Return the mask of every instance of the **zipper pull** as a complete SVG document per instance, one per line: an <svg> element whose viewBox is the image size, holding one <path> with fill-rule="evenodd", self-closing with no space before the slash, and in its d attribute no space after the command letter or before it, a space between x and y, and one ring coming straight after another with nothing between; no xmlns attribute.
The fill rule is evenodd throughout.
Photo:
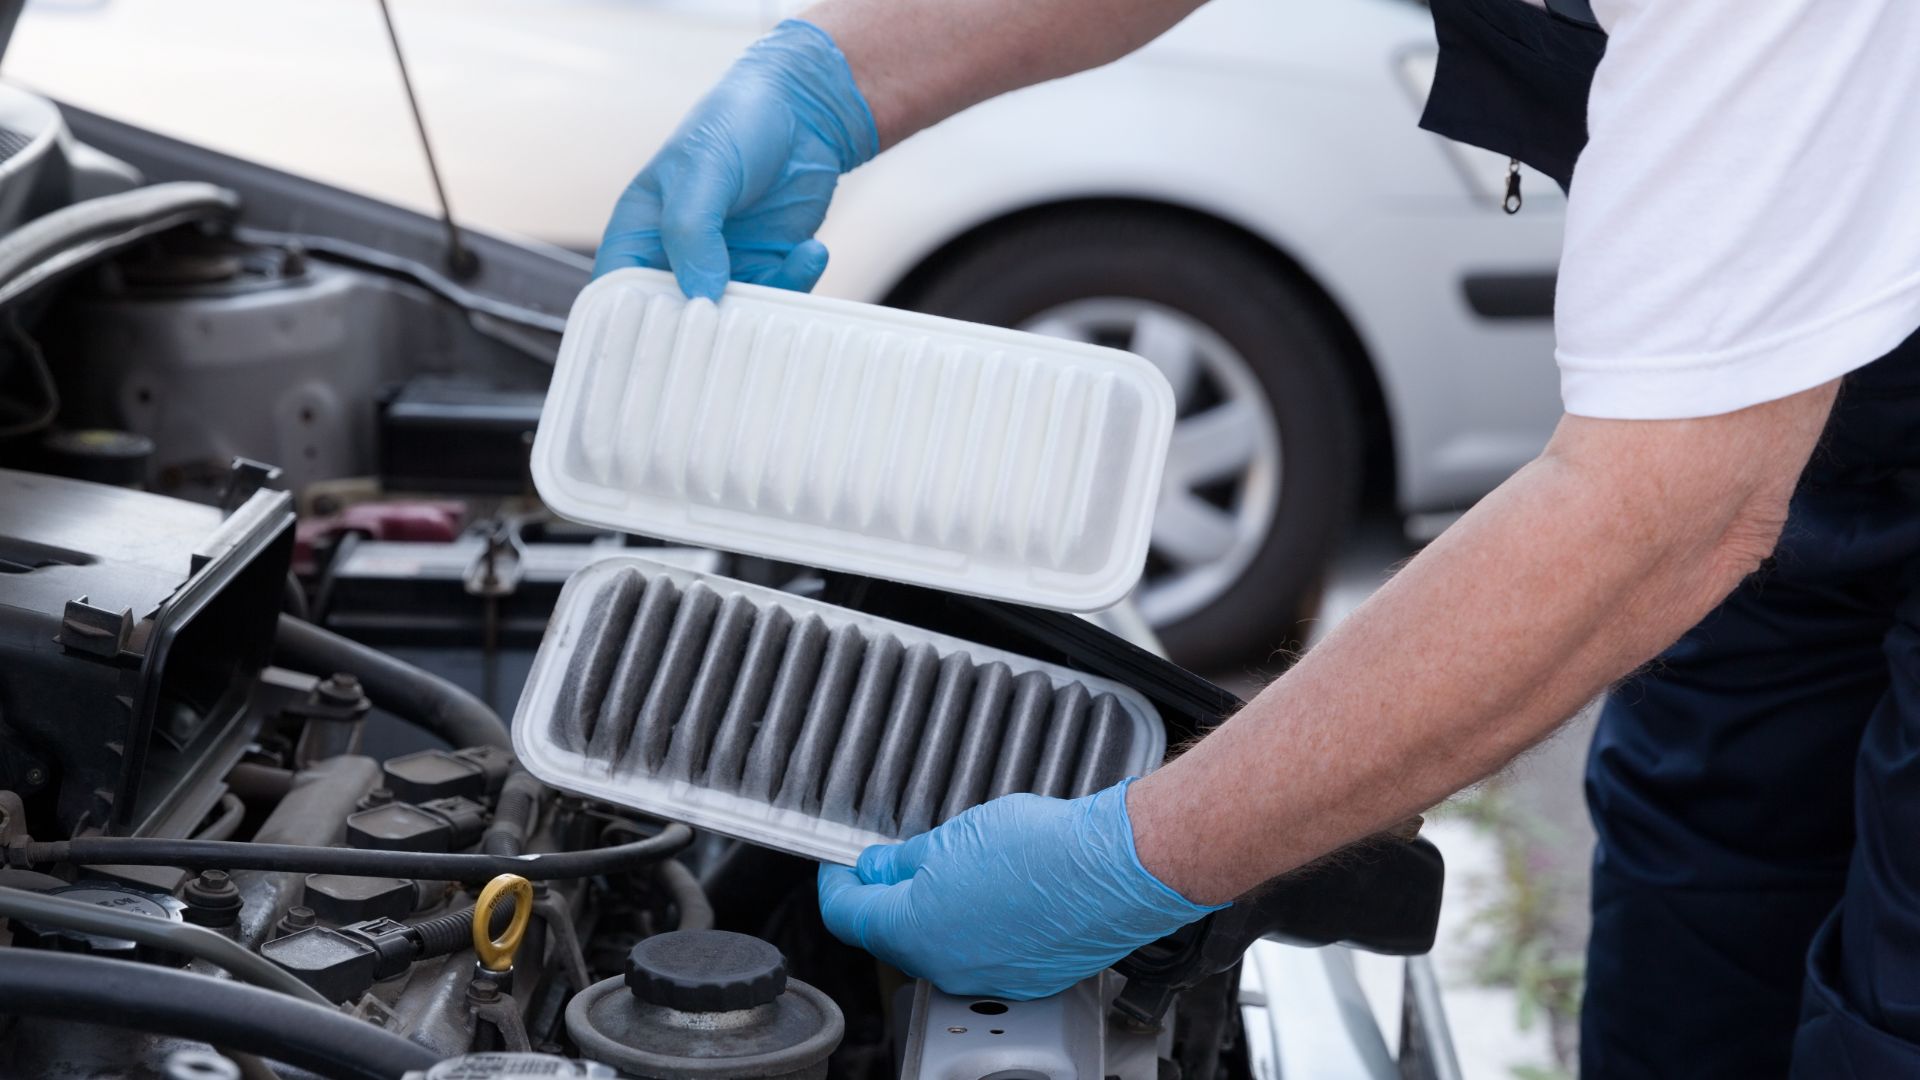
<svg viewBox="0 0 1920 1080"><path fill-rule="evenodd" d="M1502 205L1506 214L1513 215L1519 212L1523 204L1521 185L1520 161L1516 158L1510 158L1506 182L1506 189Z"/></svg>

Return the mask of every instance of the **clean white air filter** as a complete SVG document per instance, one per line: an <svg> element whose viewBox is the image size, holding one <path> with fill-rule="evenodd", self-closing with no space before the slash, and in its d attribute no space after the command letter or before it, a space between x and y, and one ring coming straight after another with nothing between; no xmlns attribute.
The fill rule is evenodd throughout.
<svg viewBox="0 0 1920 1080"><path fill-rule="evenodd" d="M541 497L559 514L587 523L675 541L1059 609L1088 612L1115 604L1131 590L1141 572L1174 410L1170 388L1153 364L1123 351L762 287L733 284L719 304L684 299L670 274L625 269L584 289L572 311L533 449L532 472Z"/></svg>

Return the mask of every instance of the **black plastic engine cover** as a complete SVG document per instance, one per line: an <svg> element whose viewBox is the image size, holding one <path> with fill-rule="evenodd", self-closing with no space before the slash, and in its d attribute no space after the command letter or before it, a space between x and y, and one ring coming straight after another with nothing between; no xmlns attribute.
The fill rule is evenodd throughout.
<svg viewBox="0 0 1920 1080"><path fill-rule="evenodd" d="M259 670L268 659L294 540L292 498L282 491L238 491L230 511L122 488L0 469L0 788L11 788L27 798L30 827L42 835L67 834L84 825L131 833L170 804L223 747L233 746Z"/></svg>

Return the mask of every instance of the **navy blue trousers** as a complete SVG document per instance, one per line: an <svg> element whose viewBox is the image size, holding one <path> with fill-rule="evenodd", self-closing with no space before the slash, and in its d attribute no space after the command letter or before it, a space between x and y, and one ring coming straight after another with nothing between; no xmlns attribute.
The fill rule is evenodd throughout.
<svg viewBox="0 0 1920 1080"><path fill-rule="evenodd" d="M1892 354L1850 376L1802 484L1773 560L1643 673L1617 689L1606 704L1587 764L1587 797L1598 833L1581 1057L1584 1080L1650 1077L1920 1077L1920 334Z"/></svg>

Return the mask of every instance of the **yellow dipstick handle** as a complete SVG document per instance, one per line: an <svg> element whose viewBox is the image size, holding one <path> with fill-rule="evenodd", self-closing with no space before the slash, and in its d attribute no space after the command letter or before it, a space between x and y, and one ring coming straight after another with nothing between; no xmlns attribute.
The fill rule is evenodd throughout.
<svg viewBox="0 0 1920 1080"><path fill-rule="evenodd" d="M499 973L510 970L530 919L533 905L533 886L529 880L514 874L501 874L490 881L482 890L473 911L472 930L473 945L482 967L488 971ZM493 910L503 897L509 897L515 902L514 914L508 926L499 938L491 938L490 931Z"/></svg>

